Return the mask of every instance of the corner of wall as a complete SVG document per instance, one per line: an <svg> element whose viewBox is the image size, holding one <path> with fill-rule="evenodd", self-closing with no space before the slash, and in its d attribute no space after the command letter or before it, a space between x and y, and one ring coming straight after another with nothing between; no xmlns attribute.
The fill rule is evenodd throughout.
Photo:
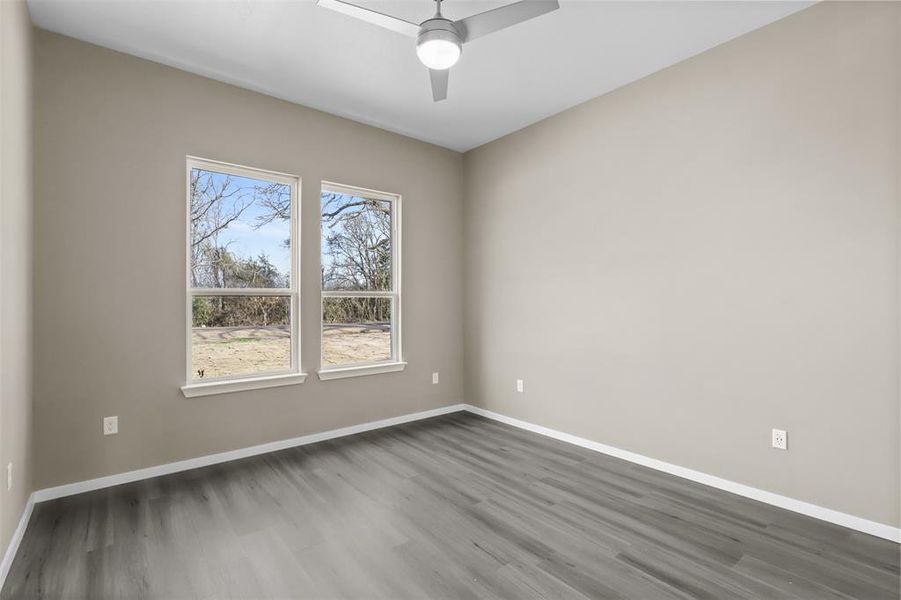
<svg viewBox="0 0 901 600"><path fill-rule="evenodd" d="M0 164L0 395L0 481L4 482L0 487L0 549L15 551L16 536L24 530L32 489L32 292L33 200L33 28L25 0L0 1ZM12 489L7 492L5 481L8 464L12 464ZM3 568L10 566L4 559Z"/></svg>

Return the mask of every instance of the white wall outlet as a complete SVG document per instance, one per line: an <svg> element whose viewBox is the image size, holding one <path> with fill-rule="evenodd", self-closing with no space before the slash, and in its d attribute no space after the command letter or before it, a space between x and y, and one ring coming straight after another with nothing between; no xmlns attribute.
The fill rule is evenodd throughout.
<svg viewBox="0 0 901 600"><path fill-rule="evenodd" d="M523 392L523 380L521 379L517 379L516 382L516 390L519 394Z"/></svg>
<svg viewBox="0 0 901 600"><path fill-rule="evenodd" d="M13 464L11 461L7 466L7 491L10 491L12 489L13 479Z"/></svg>
<svg viewBox="0 0 901 600"><path fill-rule="evenodd" d="M772 429L772 447L778 449L783 450L787 450L787 432L784 430Z"/></svg>
<svg viewBox="0 0 901 600"><path fill-rule="evenodd" d="M109 417L104 417L103 422L103 431L104 435L112 435L118 433L118 416L111 416Z"/></svg>
<svg viewBox="0 0 901 600"><path fill-rule="evenodd" d="M439 382L439 372L433 372L432 375L432 384L438 384Z"/></svg>

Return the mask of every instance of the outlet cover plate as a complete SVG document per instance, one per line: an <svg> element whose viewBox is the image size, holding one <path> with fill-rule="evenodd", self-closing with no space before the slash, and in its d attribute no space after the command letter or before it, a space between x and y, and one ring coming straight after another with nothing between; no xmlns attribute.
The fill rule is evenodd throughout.
<svg viewBox="0 0 901 600"><path fill-rule="evenodd" d="M109 417L104 417L103 422L103 431L104 435L113 435L118 433L118 416L111 416Z"/></svg>
<svg viewBox="0 0 901 600"><path fill-rule="evenodd" d="M784 430L776 429L772 429L772 447L778 449L783 450L787 450L787 432Z"/></svg>

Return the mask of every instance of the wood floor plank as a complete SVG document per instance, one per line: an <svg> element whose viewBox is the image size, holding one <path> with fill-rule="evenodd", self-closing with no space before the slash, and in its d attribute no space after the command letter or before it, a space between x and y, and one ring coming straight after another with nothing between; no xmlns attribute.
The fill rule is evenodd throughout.
<svg viewBox="0 0 901 600"><path fill-rule="evenodd" d="M471 415L459 413L37 504L0 599L238 599L339 598L540 599L633 598L638 599L737 598L878 600L899 597L899 545Z"/></svg>

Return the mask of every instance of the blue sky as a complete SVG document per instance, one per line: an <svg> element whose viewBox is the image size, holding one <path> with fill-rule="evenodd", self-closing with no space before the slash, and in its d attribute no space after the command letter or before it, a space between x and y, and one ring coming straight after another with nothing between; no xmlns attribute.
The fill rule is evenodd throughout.
<svg viewBox="0 0 901 600"><path fill-rule="evenodd" d="M291 237L289 220L276 220L259 227L259 218L268 214L268 210L255 201L244 210L239 219L231 223L219 236L219 244L227 244L230 251L239 257L244 258L266 255L282 274L290 275L290 249L284 246L284 241ZM242 189L243 201L253 197L253 191L255 187L268 185L269 182L231 175L232 189L236 187ZM213 172L214 182L221 184L226 175Z"/></svg>
<svg viewBox="0 0 901 600"><path fill-rule="evenodd" d="M269 210L255 201L243 211L240 217L219 234L219 243L227 246L233 254L241 258L257 257L263 253L283 274L290 275L290 249L284 246L284 241L290 238L290 220L275 220L265 225L259 226L260 218L268 214ZM235 201L244 202L253 197L254 188L267 185L268 181L207 171L212 174L215 185L222 185L225 177L229 177L231 181L231 189L242 189L242 195L233 197ZM321 205L330 198L334 198L331 208L360 200L356 196L323 192L321 196ZM330 230L324 226L320 242L323 267L327 268L332 261L325 239Z"/></svg>

